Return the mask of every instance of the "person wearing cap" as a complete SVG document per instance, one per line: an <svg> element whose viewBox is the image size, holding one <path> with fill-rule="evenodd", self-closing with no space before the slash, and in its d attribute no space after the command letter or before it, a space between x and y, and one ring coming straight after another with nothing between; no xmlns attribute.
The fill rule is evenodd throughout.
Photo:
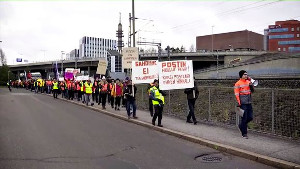
<svg viewBox="0 0 300 169"><path fill-rule="evenodd" d="M239 75L240 79L235 83L234 88L234 93L238 104L237 106L241 108L244 112L243 116L242 116L240 121L239 128L241 132L243 138L248 139L247 132L247 124L251 121L253 120L253 115L252 104L251 106L252 100L251 93L254 92L254 88L248 76L248 74L245 70L241 70L239 73Z"/></svg>
<svg viewBox="0 0 300 169"><path fill-rule="evenodd" d="M149 98L150 97L151 98L154 108L155 112L152 119L152 124L155 125L156 118L158 118L158 125L159 127L163 127L163 125L161 124L163 109L165 103L164 98L165 94L166 95L163 91L159 90L159 82L156 78L153 83L154 85L151 89Z"/></svg>

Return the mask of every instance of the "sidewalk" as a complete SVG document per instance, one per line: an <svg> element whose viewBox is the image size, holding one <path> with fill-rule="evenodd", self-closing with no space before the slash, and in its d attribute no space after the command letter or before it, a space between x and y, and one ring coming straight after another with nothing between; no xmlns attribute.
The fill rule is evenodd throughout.
<svg viewBox="0 0 300 169"><path fill-rule="evenodd" d="M128 121L172 135L184 139L226 152L232 154L256 161L269 165L281 168L300 168L300 143L296 141L261 135L263 134L248 133L249 139L242 138L238 128L234 129L226 128L199 123L195 125L187 123L183 120L168 116L163 115L162 124L164 127L161 128L156 126L154 127L151 122L152 118L149 112L137 110L137 115L138 119L132 119L128 120L125 108L120 108L120 111L112 109L108 103L106 105L106 110L103 110L101 105L88 106L88 108ZM76 104L85 105L80 102L74 101L69 101Z"/></svg>

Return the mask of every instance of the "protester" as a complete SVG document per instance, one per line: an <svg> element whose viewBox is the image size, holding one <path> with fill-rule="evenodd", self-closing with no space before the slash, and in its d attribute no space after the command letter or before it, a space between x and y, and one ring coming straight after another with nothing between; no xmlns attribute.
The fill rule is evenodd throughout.
<svg viewBox="0 0 300 169"><path fill-rule="evenodd" d="M158 125L159 127L163 127L162 123L161 125L163 109L165 103L164 98L165 94L166 95L163 91L159 90L159 82L156 78L153 83L154 83L154 85L151 89L149 98L150 97L151 98L154 108L155 112L152 119L152 124L155 125L156 118L158 118Z"/></svg>
<svg viewBox="0 0 300 169"><path fill-rule="evenodd" d="M136 114L136 105L135 98L137 90L137 87L134 85L133 85L131 80L128 80L128 84L124 89L124 97L126 98L127 102L126 108L128 117L129 120L131 116L131 106L133 110L132 115L133 113L133 118L137 119Z"/></svg>
<svg viewBox="0 0 300 169"><path fill-rule="evenodd" d="M235 83L234 87L234 91L236 99L238 104L237 106L241 108L244 112L243 116L242 116L240 121L239 128L241 132L243 138L248 139L247 130L247 124L253 119L252 100L251 93L254 92L254 88L248 76L248 74L245 70L241 70L239 73L239 75L240 79Z"/></svg>
<svg viewBox="0 0 300 169"><path fill-rule="evenodd" d="M185 89L184 92L187 96L188 105L189 109L189 111L186 122L189 123L194 123L195 126L197 123L197 121L194 113L195 103L195 102L199 95L199 91L197 85L197 84L194 80L194 87L192 88ZM191 122L191 117L194 120L192 121Z"/></svg>

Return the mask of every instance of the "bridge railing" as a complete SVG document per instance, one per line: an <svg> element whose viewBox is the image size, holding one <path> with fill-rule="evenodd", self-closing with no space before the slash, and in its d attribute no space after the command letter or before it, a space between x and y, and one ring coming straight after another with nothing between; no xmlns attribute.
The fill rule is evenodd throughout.
<svg viewBox="0 0 300 169"><path fill-rule="evenodd" d="M300 89L283 89L261 88L256 88L252 96L254 101L252 103L254 115L253 121L249 123L248 127L250 130L282 136L289 137L295 139L299 139L300 133ZM230 127L234 127L239 124L239 118L234 111L236 104L233 88L229 87L214 87L204 86L198 88L200 92L199 98L196 100L195 113L197 120L206 123ZM165 98L166 104L164 108L164 114L177 117L186 120L188 109L186 96L182 90L172 90ZM138 85L137 101L138 109L148 110L148 98L146 85Z"/></svg>

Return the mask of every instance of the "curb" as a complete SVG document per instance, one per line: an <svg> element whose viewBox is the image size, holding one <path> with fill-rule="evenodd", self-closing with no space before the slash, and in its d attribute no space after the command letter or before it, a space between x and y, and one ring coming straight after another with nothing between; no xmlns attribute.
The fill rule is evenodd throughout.
<svg viewBox="0 0 300 169"><path fill-rule="evenodd" d="M295 163L290 162L283 160L252 152L238 148L223 144L208 140L177 131L165 128L161 128L153 125L147 122L144 122L137 119L129 119L125 116L109 112L109 111L99 109L95 107L89 106L84 105L84 104L69 100L58 98L61 100L72 103L77 105L86 107L87 108L116 118L136 124L150 129L154 129L154 130L186 140L195 143L208 147L212 148L216 150L228 153L237 156L244 158L264 164L278 168L291 169L300 169L300 165ZM46 94L47 96L51 96L52 95Z"/></svg>

